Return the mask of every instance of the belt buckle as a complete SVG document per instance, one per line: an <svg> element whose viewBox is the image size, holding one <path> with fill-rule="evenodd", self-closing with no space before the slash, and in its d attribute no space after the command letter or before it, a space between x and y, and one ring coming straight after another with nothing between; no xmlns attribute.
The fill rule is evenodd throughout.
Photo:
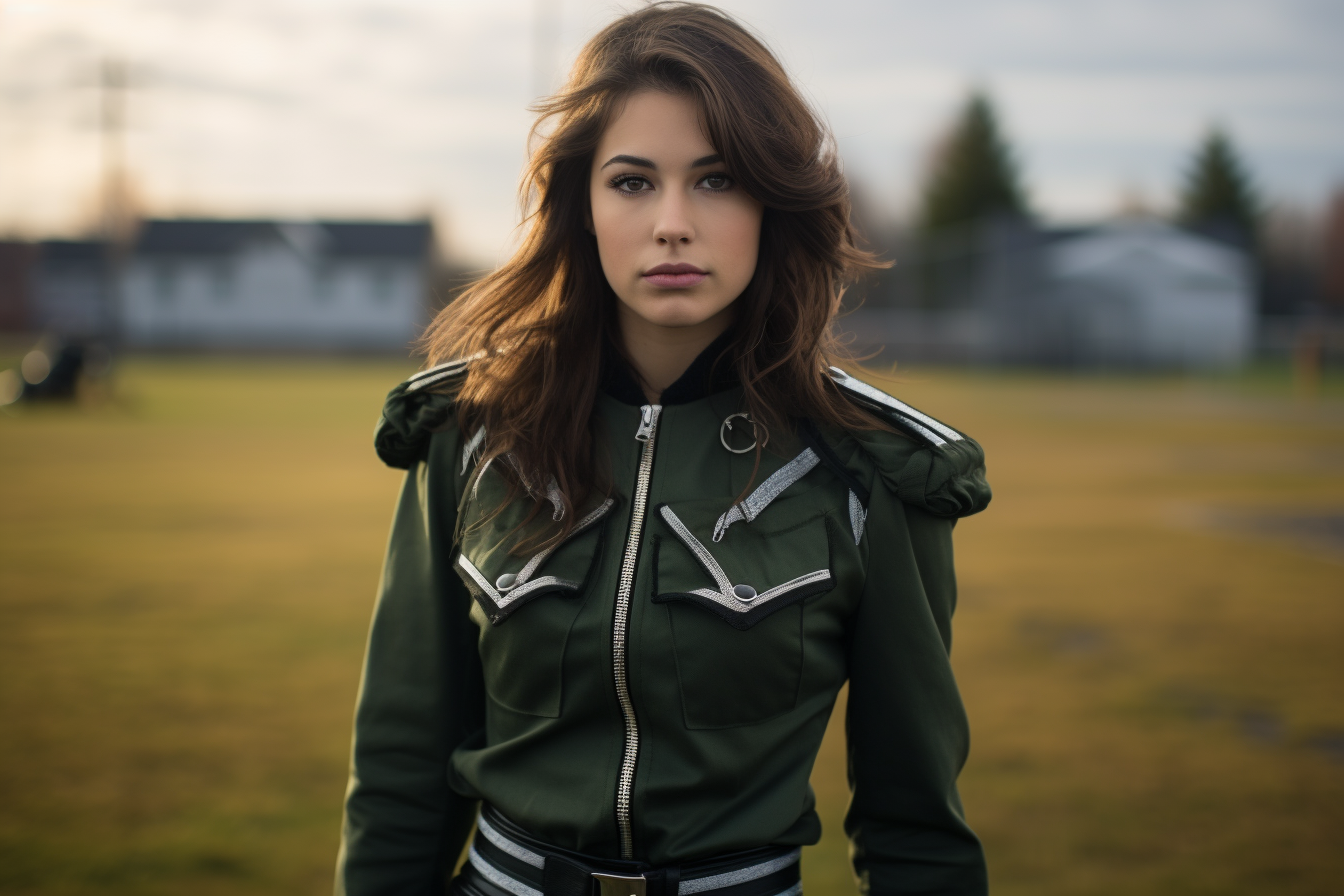
<svg viewBox="0 0 1344 896"><path fill-rule="evenodd" d="M632 876L605 874L592 871L591 877L598 882L599 888L598 892L599 896L646 896L647 879L643 876Z"/></svg>

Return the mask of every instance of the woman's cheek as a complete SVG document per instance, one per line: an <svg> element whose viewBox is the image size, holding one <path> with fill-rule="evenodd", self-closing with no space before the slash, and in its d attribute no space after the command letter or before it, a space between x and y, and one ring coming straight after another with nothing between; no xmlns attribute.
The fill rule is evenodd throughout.
<svg viewBox="0 0 1344 896"><path fill-rule="evenodd" d="M599 246L599 254L609 279L628 279L638 274L637 250L639 243L639 229L638 210L608 207L594 210L595 228Z"/></svg>
<svg viewBox="0 0 1344 896"><path fill-rule="evenodd" d="M759 252L759 247L762 213L754 204L736 207L720 238L726 262L732 265L734 285L737 290L744 289L754 273Z"/></svg>

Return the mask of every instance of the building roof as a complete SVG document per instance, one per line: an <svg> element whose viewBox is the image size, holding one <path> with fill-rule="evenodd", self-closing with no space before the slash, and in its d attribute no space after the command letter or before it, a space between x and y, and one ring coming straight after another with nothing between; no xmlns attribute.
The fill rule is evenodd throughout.
<svg viewBox="0 0 1344 896"><path fill-rule="evenodd" d="M1226 279L1231 284L1248 276L1247 261L1244 254L1212 239L1161 222L1151 221L1118 221L1095 227L1070 239L1056 242L1052 248L1050 266L1057 275L1076 276L1095 271L1115 271L1128 276L1150 272L1155 264L1187 274Z"/></svg>
<svg viewBox="0 0 1344 896"><path fill-rule="evenodd" d="M144 222L135 245L136 254L167 255L205 255L230 254L240 251L247 243L274 238L274 223L259 220L151 219Z"/></svg>
<svg viewBox="0 0 1344 896"><path fill-rule="evenodd" d="M429 252L433 233L431 220L401 222L312 220L308 221L287 221L252 219L150 219L145 222L135 246L135 254L157 256L207 256L236 254L252 243L282 242L301 254L329 257L373 257L422 258Z"/></svg>
<svg viewBox="0 0 1344 896"><path fill-rule="evenodd" d="M45 240L38 243L40 261L44 266L91 265L102 265L106 259L106 246L102 241L90 240Z"/></svg>
<svg viewBox="0 0 1344 896"><path fill-rule="evenodd" d="M351 255L421 256L427 251L432 235L432 226L429 221L401 223L346 221L325 221L316 223L326 231L330 239L327 250L330 254Z"/></svg>

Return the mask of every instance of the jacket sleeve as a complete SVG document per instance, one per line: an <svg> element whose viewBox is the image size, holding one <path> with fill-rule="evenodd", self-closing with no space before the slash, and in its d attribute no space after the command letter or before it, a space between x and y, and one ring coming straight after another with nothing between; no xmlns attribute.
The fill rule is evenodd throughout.
<svg viewBox="0 0 1344 896"><path fill-rule="evenodd" d="M969 736L966 718L950 665L951 619L956 597L952 545L952 521L901 502L879 483L873 491L868 517L869 561L867 580L851 636L850 677L846 730L852 799L845 825L861 892L873 896L904 894L986 894L987 878L982 846L965 822L955 782L967 756Z"/></svg>
<svg viewBox="0 0 1344 896"><path fill-rule="evenodd" d="M453 749L481 730L483 714L481 674L473 624L468 619L470 598L449 565L456 508L454 482L435 479L434 470L452 470L452 465L434 464L432 458L409 466L395 514L368 645L356 713L351 772L335 889L337 896L443 893L474 819L476 802L456 793L450 788L449 761Z"/></svg>

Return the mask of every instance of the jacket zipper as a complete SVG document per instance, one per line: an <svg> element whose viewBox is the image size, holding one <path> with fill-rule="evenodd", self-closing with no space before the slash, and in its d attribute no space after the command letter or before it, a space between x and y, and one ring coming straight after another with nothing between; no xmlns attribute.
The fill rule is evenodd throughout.
<svg viewBox="0 0 1344 896"><path fill-rule="evenodd" d="M661 405L646 405L641 407L641 421L634 438L642 444L629 528L621 566L613 628L613 669L616 688L625 723L625 742L618 783L615 808L621 843L622 859L634 859L631 807L633 781L639 746L638 724L628 685L626 643L632 593L650 484L658 420L662 409Z"/></svg>

